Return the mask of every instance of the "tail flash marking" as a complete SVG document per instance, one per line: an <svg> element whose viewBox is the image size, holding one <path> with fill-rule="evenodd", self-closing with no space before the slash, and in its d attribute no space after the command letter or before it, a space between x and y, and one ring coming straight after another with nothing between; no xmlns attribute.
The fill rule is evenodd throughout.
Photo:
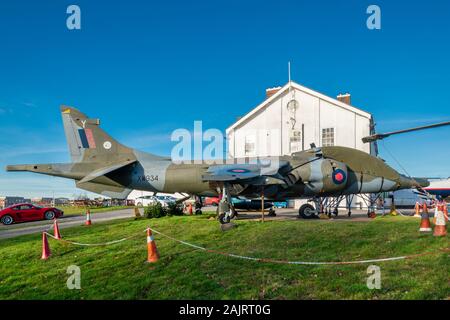
<svg viewBox="0 0 450 320"><path fill-rule="evenodd" d="M93 134L92 130L90 129L85 129L85 132L90 148L96 148L95 140Z"/></svg>
<svg viewBox="0 0 450 320"><path fill-rule="evenodd" d="M79 134L81 143L83 148L88 149L94 149L97 147L96 146L93 134L91 129L78 129Z"/></svg>

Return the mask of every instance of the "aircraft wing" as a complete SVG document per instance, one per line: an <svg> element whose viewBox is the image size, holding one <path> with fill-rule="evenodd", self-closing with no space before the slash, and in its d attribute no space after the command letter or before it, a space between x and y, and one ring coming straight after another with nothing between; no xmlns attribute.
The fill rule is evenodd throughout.
<svg viewBox="0 0 450 320"><path fill-rule="evenodd" d="M267 161L259 160L255 163L235 164L214 165L208 168L206 175L203 175L203 180L206 181L229 182L237 182L237 183L245 181L260 180L261 177L278 177L283 178L279 174L280 169L290 165L288 161L281 161L269 159Z"/></svg>

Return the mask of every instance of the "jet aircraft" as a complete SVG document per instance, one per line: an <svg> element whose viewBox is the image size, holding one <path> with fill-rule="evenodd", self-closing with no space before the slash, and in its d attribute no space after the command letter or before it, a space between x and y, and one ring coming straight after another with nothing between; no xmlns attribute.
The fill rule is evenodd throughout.
<svg viewBox="0 0 450 320"><path fill-rule="evenodd" d="M222 200L219 206L219 216L221 223L229 222L233 215L230 198L242 196L251 199L258 199L263 196L265 200L283 201L290 198L307 198L315 201L315 207L307 203L300 208L299 213L303 218L312 218L317 214L321 205L320 199L333 197L336 208L343 199L359 194L376 194L403 189L428 187L429 183L426 179L413 178L402 175L385 163L382 159L355 149L340 146L324 147L319 148L312 145L311 149L284 156L259 159L229 159L224 163L174 163L171 159L139 151L128 147L117 141L100 128L100 119L91 118L74 108L62 105L61 110L64 129L71 157L71 163L29 164L7 166L7 171L25 171L71 179L75 181L78 188L114 198L125 199L132 190L172 193L178 192L199 197L221 195ZM372 206L374 197L369 197ZM369 212L374 209L369 206Z"/></svg>

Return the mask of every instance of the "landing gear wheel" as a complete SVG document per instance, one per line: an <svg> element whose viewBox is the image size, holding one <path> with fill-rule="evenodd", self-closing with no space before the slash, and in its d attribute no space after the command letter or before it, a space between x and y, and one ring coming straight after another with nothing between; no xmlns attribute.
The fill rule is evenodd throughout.
<svg viewBox="0 0 450 320"><path fill-rule="evenodd" d="M350 211L348 211L348 217L351 217L352 212Z"/></svg>
<svg viewBox="0 0 450 320"><path fill-rule="evenodd" d="M196 209L195 212L196 215L201 215L202 214L202 210L200 209Z"/></svg>
<svg viewBox="0 0 450 320"><path fill-rule="evenodd" d="M333 211L333 215L337 217L338 215L338 209L336 209Z"/></svg>
<svg viewBox="0 0 450 320"><path fill-rule="evenodd" d="M230 217L223 213L219 215L219 222L222 224L226 224L230 222Z"/></svg>
<svg viewBox="0 0 450 320"><path fill-rule="evenodd" d="M1 218L1 223L5 225L11 225L14 221L14 220L10 215L6 215Z"/></svg>
<svg viewBox="0 0 450 320"><path fill-rule="evenodd" d="M316 211L312 205L308 204L304 204L300 207L299 212L299 216L303 218L304 219L311 219L315 217L316 215Z"/></svg>
<svg viewBox="0 0 450 320"><path fill-rule="evenodd" d="M46 220L53 220L55 217L55 213L52 211L49 211L45 212L44 216Z"/></svg>

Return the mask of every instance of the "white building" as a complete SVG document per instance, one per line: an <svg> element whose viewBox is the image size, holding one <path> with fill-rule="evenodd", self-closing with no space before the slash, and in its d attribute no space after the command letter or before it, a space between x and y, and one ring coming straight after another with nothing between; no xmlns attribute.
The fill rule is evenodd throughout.
<svg viewBox="0 0 450 320"><path fill-rule="evenodd" d="M370 129L372 114L350 105L350 94L342 95L335 99L292 82L282 87L266 89L266 100L245 115L229 127L226 131L228 142L228 152L230 157L262 156L272 156L289 155L295 152L310 149L310 144L314 143L317 147L334 145L350 147L370 153L370 144L364 144L361 139L366 136L370 135Z"/></svg>
<svg viewBox="0 0 450 320"><path fill-rule="evenodd" d="M289 82L282 87L266 89L266 100L257 106L225 130L228 142L228 157L274 156L287 155L300 151L310 149L313 142L317 147L324 146L344 146L357 149L371 154L371 146L362 142L363 137L370 135L371 130L372 114L350 105L350 94L340 95L335 99L300 85L294 82ZM361 201L355 198L353 205L361 206Z"/></svg>

